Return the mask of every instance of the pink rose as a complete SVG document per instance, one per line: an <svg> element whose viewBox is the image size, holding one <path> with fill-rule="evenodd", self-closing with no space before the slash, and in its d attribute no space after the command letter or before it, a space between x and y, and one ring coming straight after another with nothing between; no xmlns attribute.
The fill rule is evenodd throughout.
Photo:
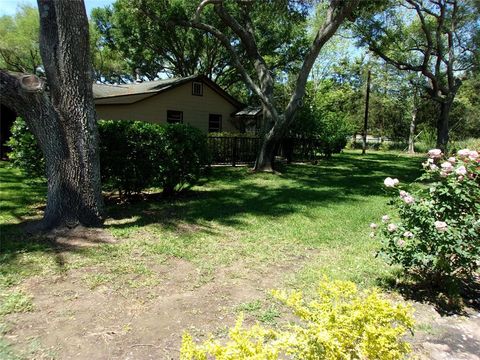
<svg viewBox="0 0 480 360"><path fill-rule="evenodd" d="M440 158L442 154L442 151L439 149L432 149L428 151L428 156L433 159L438 158Z"/></svg>
<svg viewBox="0 0 480 360"><path fill-rule="evenodd" d="M403 247L405 245L405 241L401 239L399 239L397 243L398 246Z"/></svg>
<svg viewBox="0 0 480 360"><path fill-rule="evenodd" d="M411 204L415 202L415 199L410 195L406 195L403 199L403 201L407 204Z"/></svg>
<svg viewBox="0 0 480 360"><path fill-rule="evenodd" d="M447 229L448 227L446 222L440 221L435 221L434 225L435 225L436 230L440 232L444 232L448 230Z"/></svg>
<svg viewBox="0 0 480 360"><path fill-rule="evenodd" d="M405 191L403 190L401 190L399 194L402 199L406 196L409 194Z"/></svg>
<svg viewBox="0 0 480 360"><path fill-rule="evenodd" d="M463 181L464 180L464 176L459 176L457 177L458 181Z"/></svg>
<svg viewBox="0 0 480 360"><path fill-rule="evenodd" d="M467 174L467 170L466 170L465 166L461 165L463 166L458 167L455 171L456 175L460 175L463 176Z"/></svg>
<svg viewBox="0 0 480 360"><path fill-rule="evenodd" d="M371 223L370 226L371 229L375 229L379 226L375 223Z"/></svg>
<svg viewBox="0 0 480 360"><path fill-rule="evenodd" d="M448 160L451 164L455 164L456 162L456 158L454 157L449 157Z"/></svg>
<svg viewBox="0 0 480 360"><path fill-rule="evenodd" d="M434 164L430 164L430 170L437 170L438 168L438 166Z"/></svg>
<svg viewBox="0 0 480 360"><path fill-rule="evenodd" d="M387 228L389 232L393 232L397 230L398 226L392 223L388 225Z"/></svg>
<svg viewBox="0 0 480 360"><path fill-rule="evenodd" d="M469 156L468 156L470 160L476 160L479 156L478 152L476 151L470 151Z"/></svg>
<svg viewBox="0 0 480 360"><path fill-rule="evenodd" d="M451 162L446 161L441 164L441 168L446 172L448 173L449 172L453 170L453 166Z"/></svg>
<svg viewBox="0 0 480 360"><path fill-rule="evenodd" d="M404 237L408 238L412 238L414 237L413 233L409 231L405 231L403 235Z"/></svg>
<svg viewBox="0 0 480 360"><path fill-rule="evenodd" d="M457 152L457 154L458 156L463 157L468 157L470 154L470 150L468 149L462 149Z"/></svg>
<svg viewBox="0 0 480 360"><path fill-rule="evenodd" d="M384 181L384 185L387 187L395 187L396 183L395 184L395 180L390 177L387 177Z"/></svg>
<svg viewBox="0 0 480 360"><path fill-rule="evenodd" d="M382 222L386 223L387 222L391 219L390 218L388 215L384 215L383 217L382 215Z"/></svg>

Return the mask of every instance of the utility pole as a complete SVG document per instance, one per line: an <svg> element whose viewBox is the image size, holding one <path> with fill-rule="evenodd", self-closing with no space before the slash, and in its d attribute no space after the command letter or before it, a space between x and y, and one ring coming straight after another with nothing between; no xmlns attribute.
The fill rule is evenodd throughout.
<svg viewBox="0 0 480 360"><path fill-rule="evenodd" d="M368 123L369 107L370 89L371 75L371 71L370 69L368 70L367 79L366 91L365 108L364 122L363 135L362 153L363 155L366 153L367 143L367 131Z"/></svg>

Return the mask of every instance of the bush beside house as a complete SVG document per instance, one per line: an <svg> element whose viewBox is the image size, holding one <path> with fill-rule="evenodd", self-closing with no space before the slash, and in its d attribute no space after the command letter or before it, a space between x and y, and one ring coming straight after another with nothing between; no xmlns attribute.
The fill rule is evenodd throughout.
<svg viewBox="0 0 480 360"><path fill-rule="evenodd" d="M141 192L149 188L156 187L162 188L165 194L170 195L195 183L201 175L201 171L208 163L207 137L199 130L190 126L180 124L170 125L159 125L145 122L131 121L116 121L99 121L100 150L102 181L105 190L118 191L121 196L127 196ZM41 152L23 120L18 118L12 129L12 136L8 144L12 149L10 156L14 165L24 170L32 177L44 177L44 163Z"/></svg>

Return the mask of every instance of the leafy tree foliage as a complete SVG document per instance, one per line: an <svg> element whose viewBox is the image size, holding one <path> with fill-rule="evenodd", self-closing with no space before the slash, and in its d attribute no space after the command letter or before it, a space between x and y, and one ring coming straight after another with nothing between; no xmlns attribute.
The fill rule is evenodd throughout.
<svg viewBox="0 0 480 360"><path fill-rule="evenodd" d="M13 71L35 73L38 67L42 62L39 50L39 25L38 10L34 7L27 5L21 5L18 12L12 16L5 15L0 18L0 68Z"/></svg>
<svg viewBox="0 0 480 360"><path fill-rule="evenodd" d="M464 73L473 68L477 59L476 51L479 47L475 37L478 32L479 15L475 8L474 1L441 0L439 1L403 0L399 2L395 2L383 12L371 18L364 18L359 21L356 30L362 43L366 44L371 50L385 61L401 70L420 73L429 81L426 89L431 99L439 104L440 112L437 123L437 145L441 148L446 148L449 137L449 118L454 99L461 85Z"/></svg>

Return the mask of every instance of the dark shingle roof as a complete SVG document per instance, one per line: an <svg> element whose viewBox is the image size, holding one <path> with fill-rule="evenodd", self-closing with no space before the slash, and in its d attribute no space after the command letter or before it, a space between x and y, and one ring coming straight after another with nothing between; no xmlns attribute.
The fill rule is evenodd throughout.
<svg viewBox="0 0 480 360"><path fill-rule="evenodd" d="M152 96L159 93L191 81L200 81L206 84L212 89L238 108L245 107L214 82L205 76L201 75L193 75L187 77L166 79L137 83L117 85L93 84L93 93L96 104L131 104Z"/></svg>
<svg viewBox="0 0 480 360"><path fill-rule="evenodd" d="M119 85L97 84L93 84L93 94L95 99L102 99L112 97L157 93L171 87L177 86L196 78L196 76L188 76L190 77L179 78L161 79L163 80L150 81L139 83L123 84Z"/></svg>

